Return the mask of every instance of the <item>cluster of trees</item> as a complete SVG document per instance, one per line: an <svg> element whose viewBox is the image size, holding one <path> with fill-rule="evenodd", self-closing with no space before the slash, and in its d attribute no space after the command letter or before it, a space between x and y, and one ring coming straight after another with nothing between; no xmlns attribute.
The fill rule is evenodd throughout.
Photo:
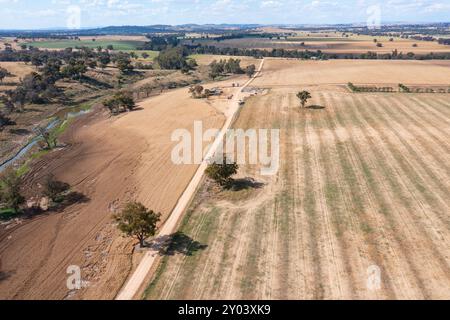
<svg viewBox="0 0 450 320"><path fill-rule="evenodd" d="M438 41L439 44L448 45L450 45L450 38L446 39L440 38Z"/></svg>
<svg viewBox="0 0 450 320"><path fill-rule="evenodd" d="M22 186L22 179L14 170L8 169L2 176L0 183L0 209L12 210L16 214L20 212L25 201L25 197L23 196L21 188ZM56 204L63 202L67 193L70 189L70 184L56 180L53 175L48 175L43 184L42 196L47 197L51 201Z"/></svg>
<svg viewBox="0 0 450 320"><path fill-rule="evenodd" d="M228 60L223 60L221 59L218 63L215 59L210 65L210 72L209 76L213 79L215 79L220 76L227 74L246 74L251 78L256 71L256 65L249 65L243 70L240 65L241 59L235 59L231 58Z"/></svg>
<svg viewBox="0 0 450 320"><path fill-rule="evenodd" d="M25 199L21 193L21 180L18 176L14 170L8 170L3 176L0 182L0 208L5 209L10 209L14 210L14 213L18 213L21 205L25 202Z"/></svg>
<svg viewBox="0 0 450 320"><path fill-rule="evenodd" d="M37 68L42 67L57 63L61 67L66 69L63 75L69 78L74 78L78 79L80 75L86 72L88 68L95 69L99 67L102 69L106 68L112 61L122 73L128 73L133 71L133 66L130 58L137 55L133 52L127 53L120 52L116 53L112 53L108 50L103 50L101 46L95 50L87 47L83 47L78 50L74 50L70 47L63 50L55 51L44 51L34 48L27 50L10 51L6 50L0 51L0 61L12 61L30 63ZM54 69L53 72L60 71Z"/></svg>
<svg viewBox="0 0 450 320"><path fill-rule="evenodd" d="M55 75L59 74L64 78L75 80L82 81L84 75L88 70L88 66L87 66L85 61L82 60L72 59L68 61L68 62L61 70L61 71L54 69Z"/></svg>
<svg viewBox="0 0 450 320"><path fill-rule="evenodd" d="M155 60L159 65L162 69L175 70L181 70L184 72L188 72L194 69L198 65L194 59L188 59L189 52L186 47L182 46L178 46L180 47L175 47L161 51L157 58Z"/></svg>
<svg viewBox="0 0 450 320"><path fill-rule="evenodd" d="M157 36L147 35L147 37L150 41L145 43L145 44L137 49L141 50L146 50L161 51L178 46L180 43L180 37L184 36L183 35L179 35L173 34L175 35Z"/></svg>
<svg viewBox="0 0 450 320"><path fill-rule="evenodd" d="M9 123L7 116L10 113L15 111L22 112L26 103L39 104L49 103L54 99L62 96L63 92L56 86L56 82L61 79L67 79L83 81L88 70L97 68L98 66L103 69L111 62L115 63L118 69L124 74L130 73L134 68L129 54L125 53L110 54L108 51L97 51L87 48L76 52L69 48L61 51L41 51L36 49L17 51L13 51L13 55L6 51L0 51L0 61L20 61L33 64L37 70L26 76L22 79L15 89L6 91L6 95L1 97L3 105L2 118L1 123L3 127ZM6 69L0 68L0 82L9 74ZM114 104L112 107L115 111L122 107ZM129 109L130 105L125 106Z"/></svg>
<svg viewBox="0 0 450 320"><path fill-rule="evenodd" d="M225 74L243 74L244 72L240 65L241 60L239 59L235 59L231 58L228 60L222 60L222 59L219 61L215 60L209 65L210 69L210 74L209 74L212 79L214 79Z"/></svg>
<svg viewBox="0 0 450 320"><path fill-rule="evenodd" d="M200 99L209 97L211 94L210 90L208 89L204 89L204 87L200 85L194 85L189 88L189 92L194 99Z"/></svg>
<svg viewBox="0 0 450 320"><path fill-rule="evenodd" d="M111 60L117 67L121 72L122 74L126 74L131 73L134 69L134 67L131 61L131 55L126 53L119 52L119 53L112 56Z"/></svg>
<svg viewBox="0 0 450 320"><path fill-rule="evenodd" d="M4 78L5 78L9 75L11 74L4 68L0 67L0 83L3 83Z"/></svg>
<svg viewBox="0 0 450 320"><path fill-rule="evenodd" d="M136 62L134 66L135 69L146 70L153 70L154 68L152 64L145 64L141 62Z"/></svg>
<svg viewBox="0 0 450 320"><path fill-rule="evenodd" d="M123 112L130 111L134 110L136 107L136 105L132 95L132 93L124 91L120 91L116 93L115 93L112 97L103 101L103 105L109 110L112 115L117 115Z"/></svg>
<svg viewBox="0 0 450 320"><path fill-rule="evenodd" d="M5 108L3 109L9 112L16 111L22 112L26 103L41 104L49 102L52 99L60 95L60 90L54 85L57 79L57 75L44 73L42 75L34 72L23 78L19 85L13 90L8 90L4 99Z"/></svg>
<svg viewBox="0 0 450 320"><path fill-rule="evenodd" d="M15 124L11 119L11 118L7 116L4 112L0 112L0 132L3 131L4 128L9 125L13 125Z"/></svg>

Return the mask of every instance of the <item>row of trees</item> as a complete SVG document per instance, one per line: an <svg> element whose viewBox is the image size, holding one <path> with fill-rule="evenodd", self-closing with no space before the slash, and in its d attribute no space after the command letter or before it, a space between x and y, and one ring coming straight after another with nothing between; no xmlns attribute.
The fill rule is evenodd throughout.
<svg viewBox="0 0 450 320"><path fill-rule="evenodd" d="M257 58L270 57L301 59L309 59L314 58L323 60L330 59L356 59L389 60L391 59L396 60L431 60L435 59L442 60L450 60L450 53L442 53L416 54L412 52L405 53L393 51L392 53L378 53L369 51L366 53L360 54L344 53L340 54L336 53L325 53L320 50L315 51L303 50L296 50L274 49L270 50L262 49L246 49L227 47L223 48L214 46L188 45L187 46L191 54L209 54L218 55L241 56L249 56Z"/></svg>
<svg viewBox="0 0 450 320"><path fill-rule="evenodd" d="M436 89L432 88L411 88L405 85L400 83L398 86L398 92L409 93L415 92L418 93L436 93L434 92L443 93L450 93L450 88L444 89L446 88L440 88ZM353 92L383 92L387 93L394 92L394 88L392 87L387 87L365 86L355 86L353 83L349 82L348 85L349 89Z"/></svg>
<svg viewBox="0 0 450 320"><path fill-rule="evenodd" d="M353 92L386 92L386 93L390 92L394 92L394 88L392 87L386 87L366 86L355 86L353 83L349 82L348 85L349 89Z"/></svg>
<svg viewBox="0 0 450 320"><path fill-rule="evenodd" d="M320 50L316 51L308 51L277 49L268 50L262 49L246 49L227 47L223 48L214 46L200 45L185 45L188 49L190 54L210 54L217 55L240 56L249 56L257 58L270 57L290 58L303 59L309 59L315 57L321 59L326 57Z"/></svg>

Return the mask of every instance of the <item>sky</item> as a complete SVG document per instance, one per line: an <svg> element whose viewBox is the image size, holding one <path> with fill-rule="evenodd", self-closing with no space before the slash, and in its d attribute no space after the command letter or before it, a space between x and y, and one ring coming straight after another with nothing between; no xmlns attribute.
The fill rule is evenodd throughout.
<svg viewBox="0 0 450 320"><path fill-rule="evenodd" d="M396 22L450 22L450 0L312 0L153 0L0 0L0 29L86 28L106 26L167 24L174 25L191 23L202 24L218 24L222 23L239 24L326 24L349 23L364 23L369 20L378 19L381 23Z"/></svg>

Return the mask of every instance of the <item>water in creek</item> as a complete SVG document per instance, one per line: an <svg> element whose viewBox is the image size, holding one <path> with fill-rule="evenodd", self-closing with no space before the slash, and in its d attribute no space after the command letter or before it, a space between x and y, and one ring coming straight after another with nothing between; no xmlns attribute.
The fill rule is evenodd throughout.
<svg viewBox="0 0 450 320"><path fill-rule="evenodd" d="M50 130L61 124L65 121L79 116L90 112L90 109L87 109L84 105L79 107L63 109L55 114L52 121L46 126L46 130ZM38 135L32 139L25 145L13 156L9 159L3 162L0 166L0 173L4 171L7 168L15 163L26 155L30 149L36 145L42 138L42 136Z"/></svg>

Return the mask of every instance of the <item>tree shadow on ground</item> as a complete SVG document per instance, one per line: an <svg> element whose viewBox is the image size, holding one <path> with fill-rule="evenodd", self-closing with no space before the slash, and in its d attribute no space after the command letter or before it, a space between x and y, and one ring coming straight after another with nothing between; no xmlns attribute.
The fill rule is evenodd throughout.
<svg viewBox="0 0 450 320"><path fill-rule="evenodd" d="M14 272L10 272L0 271L0 282L1 282L8 279L9 278L14 274Z"/></svg>
<svg viewBox="0 0 450 320"><path fill-rule="evenodd" d="M81 204L88 203L91 199L85 195L79 192L71 192L66 195L63 198L60 202L54 203L51 205L47 211L42 210L39 206L24 209L21 216L25 219L31 219L37 216L42 216L49 215L53 213L60 213L66 209L66 208L76 204Z"/></svg>
<svg viewBox="0 0 450 320"><path fill-rule="evenodd" d="M9 131L11 134L23 136L31 134L31 131L26 129L20 128L18 129L10 129Z"/></svg>
<svg viewBox="0 0 450 320"><path fill-rule="evenodd" d="M321 110L326 108L325 106L317 105L309 105L311 106L307 106L306 109Z"/></svg>
<svg viewBox="0 0 450 320"><path fill-rule="evenodd" d="M113 86L105 82L100 81L94 78L86 76L85 75L82 79L82 83L87 84L93 86L97 88L104 89L112 89L113 87Z"/></svg>
<svg viewBox="0 0 450 320"><path fill-rule="evenodd" d="M237 179L233 180L231 184L228 189L232 191L239 191L251 189L260 189L264 187L264 183L258 182L252 178L246 177L247 178Z"/></svg>
<svg viewBox="0 0 450 320"><path fill-rule="evenodd" d="M164 236L154 240L150 245L150 248L158 251L160 256L173 256L177 254L181 254L187 256L191 256L197 252L201 250L205 250L208 246L200 243L194 240L182 232L178 232L170 236Z"/></svg>
<svg viewBox="0 0 450 320"><path fill-rule="evenodd" d="M67 207L71 206L75 204L81 204L88 203L91 199L82 193L74 191L73 191L64 196L63 200L59 203L51 208L52 211L55 211L60 212L67 208Z"/></svg>

